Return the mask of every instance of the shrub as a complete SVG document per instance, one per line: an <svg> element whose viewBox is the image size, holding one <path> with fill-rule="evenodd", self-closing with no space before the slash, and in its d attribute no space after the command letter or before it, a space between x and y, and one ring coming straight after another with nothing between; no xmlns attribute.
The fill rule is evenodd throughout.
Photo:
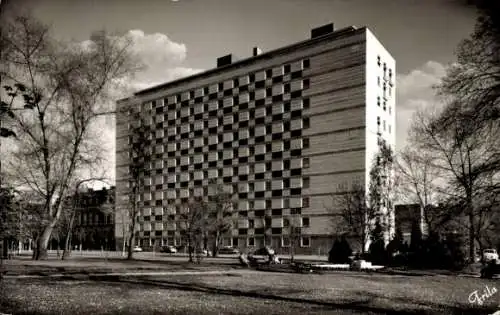
<svg viewBox="0 0 500 315"><path fill-rule="evenodd" d="M385 247L384 241L383 239L379 239L374 241L370 244L369 250L370 256L369 254L370 260L373 264L381 265L385 265L387 262L387 253Z"/></svg>
<svg viewBox="0 0 500 315"><path fill-rule="evenodd" d="M330 251L328 261L332 263L337 263L342 264L349 263L349 258L352 254L352 250L349 244L346 239L342 236L341 240L336 239L334 242Z"/></svg>
<svg viewBox="0 0 500 315"><path fill-rule="evenodd" d="M444 240L442 240L437 234L432 234L425 240L420 241L419 246L410 246L410 248L407 256L408 258L407 265L414 268L424 268L456 270L463 268L465 265L465 254L463 245L464 243L460 235L451 235Z"/></svg>

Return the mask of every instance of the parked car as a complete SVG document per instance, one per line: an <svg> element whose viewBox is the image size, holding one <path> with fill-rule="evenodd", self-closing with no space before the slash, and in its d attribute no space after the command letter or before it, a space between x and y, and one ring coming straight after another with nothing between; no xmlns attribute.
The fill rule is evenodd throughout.
<svg viewBox="0 0 500 315"><path fill-rule="evenodd" d="M276 263L280 263L280 261L275 254L275 250L267 246L264 247L260 248L248 254L248 259L251 264L255 264L270 263L270 259L274 259L273 260L272 262Z"/></svg>
<svg viewBox="0 0 500 315"><path fill-rule="evenodd" d="M232 247L227 246L227 247L220 248L218 252L220 254L239 254L239 250Z"/></svg>
<svg viewBox="0 0 500 315"><path fill-rule="evenodd" d="M141 247L137 246L134 246L133 251L134 252L142 252L143 251Z"/></svg>
<svg viewBox="0 0 500 315"><path fill-rule="evenodd" d="M485 249L483 252L483 261L487 263L488 262L493 260L495 261L499 259L499 256L496 250L494 249Z"/></svg>
<svg viewBox="0 0 500 315"><path fill-rule="evenodd" d="M164 253L177 253L177 249L173 246L164 246L161 248L161 252Z"/></svg>
<svg viewBox="0 0 500 315"><path fill-rule="evenodd" d="M206 249L200 249L196 251L196 254L203 256L209 256L211 255L211 251L210 251Z"/></svg>

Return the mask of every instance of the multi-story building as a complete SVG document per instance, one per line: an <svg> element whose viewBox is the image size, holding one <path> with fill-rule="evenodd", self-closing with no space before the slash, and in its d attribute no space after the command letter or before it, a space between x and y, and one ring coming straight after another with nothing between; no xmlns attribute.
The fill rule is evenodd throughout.
<svg viewBox="0 0 500 315"><path fill-rule="evenodd" d="M73 248L88 250L115 249L115 225L114 221L115 211L115 186L109 189L103 188L99 190L89 189L86 191L81 191L72 196L68 197L68 206L75 206L75 216L73 226L73 231L71 241ZM58 241L60 248L64 248L64 239L59 240L53 240L53 244L51 244L51 248L57 248Z"/></svg>
<svg viewBox="0 0 500 315"><path fill-rule="evenodd" d="M423 214L423 210L420 204L399 204L395 206L395 227L401 230L404 239L409 245L410 243L412 229L415 224L419 227L423 235L427 234L426 232L424 219Z"/></svg>
<svg viewBox="0 0 500 315"><path fill-rule="evenodd" d="M137 228L139 244L178 244L181 238L176 223L180 203L183 199L208 194L207 185L214 179L225 185L235 198L233 229L224 244L242 247L268 244L279 250L290 245L290 229L300 230L299 252L324 252L330 248L332 236L338 233L339 212L331 211L332 195L345 193L355 183L368 187L370 169L380 141L395 148L395 60L368 29L352 27L336 30L330 24L312 30L310 39L265 53L254 47L252 57L237 61L229 55L217 59L217 68L137 92L132 97L118 101L116 150L117 211L125 212L128 207L127 194L129 150L130 111L140 112L150 127L153 155L145 170L143 191L140 201L140 223ZM116 239L121 244L125 230L122 225L128 217L117 215Z"/></svg>

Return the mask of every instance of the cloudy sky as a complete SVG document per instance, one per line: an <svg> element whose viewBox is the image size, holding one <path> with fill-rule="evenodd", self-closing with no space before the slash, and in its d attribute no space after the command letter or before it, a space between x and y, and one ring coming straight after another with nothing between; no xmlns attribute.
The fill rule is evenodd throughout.
<svg viewBox="0 0 500 315"><path fill-rule="evenodd" d="M31 8L34 15L53 26L54 35L60 39L83 41L87 39L92 31L104 28L109 31L132 36L134 40L134 50L144 58L149 70L139 76L135 86L144 87L215 67L217 57L230 53L243 57L250 56L252 47L259 46L265 51L306 39L311 28L332 22L339 28L351 25L368 26L395 58L397 63L397 109L398 149L404 145L408 120L417 108L436 105L431 87L444 73L446 65L454 61L454 51L459 41L472 31L476 15L475 8L461 4L466 0L175 0L148 0L144 1L122 0L18 0L24 7ZM104 131L110 153L110 163L114 163L114 128L109 122Z"/></svg>

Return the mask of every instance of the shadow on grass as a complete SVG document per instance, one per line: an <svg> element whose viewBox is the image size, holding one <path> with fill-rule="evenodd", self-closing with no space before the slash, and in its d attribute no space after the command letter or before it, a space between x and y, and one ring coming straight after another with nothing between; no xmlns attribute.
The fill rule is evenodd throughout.
<svg viewBox="0 0 500 315"><path fill-rule="evenodd" d="M318 311L329 311L338 310L354 312L361 312L385 314L454 314L452 315L465 314L477 315L484 314L491 314L497 310L492 307L484 307L482 308L462 306L452 306L437 304L422 303L413 299L399 297L394 299L395 303L417 306L423 309L397 309L386 306L376 306L375 299L387 297L362 291L356 292L350 295L359 297L345 302L332 302L303 298L285 296L294 294L307 293L307 291L291 288L268 288L256 290L249 290L227 289L209 285L193 281L176 281L154 280L145 278L137 277L105 276L94 276L89 279L104 284L113 285L132 284L147 289L151 287L204 293L208 294L223 295L278 301L292 303L298 303L302 305L308 305Z"/></svg>
<svg viewBox="0 0 500 315"><path fill-rule="evenodd" d="M390 302L384 305L380 305L380 299L388 300L384 295L361 290L348 293L350 297L344 301L325 301L307 298L288 296L309 292L294 288L275 288L271 287L254 290L231 289L221 288L222 285L199 283L199 276L185 277L176 281L157 280L143 277L101 276L92 276L84 281L85 285L96 286L119 286L126 291L130 288L146 290L156 288L168 290L175 290L201 293L211 295L227 296L277 301L292 304L288 307L293 308L297 305L306 308L308 312L323 313L334 311L345 313L394 314L470 314L474 315L485 314L491 314L497 310L493 308L472 308L465 305L454 307L447 305L423 303L415 299L400 297L391 298ZM61 279L52 279L22 280L30 283L39 282L45 285L59 285L61 280L69 281L78 285L78 280L70 277ZM3 300L0 296L0 310L16 310L19 306L11 301ZM15 312L17 314L45 314L40 312L23 310ZM243 308L240 314L249 314ZM119 314L132 314L124 311ZM413 309L403 309L403 307L408 308L408 306ZM71 312L76 315L81 313ZM234 276L242 276L234 273ZM394 302L394 306L389 303Z"/></svg>
<svg viewBox="0 0 500 315"><path fill-rule="evenodd" d="M53 260L58 263L51 265L51 259L40 261L40 264L32 263L24 263L20 260L18 264L13 264L9 265L5 268L7 273L11 275L23 274L45 276L55 273L73 274L78 273L86 274L93 273L121 272L156 271L191 271L224 270L241 269L242 267L237 260L227 260L221 263L220 261L204 261L199 264L188 262L187 259L183 260L166 260L144 259L135 259L129 260L122 258L114 258L108 259L87 257L66 260L63 262L59 260ZM95 266L94 263L101 263Z"/></svg>

